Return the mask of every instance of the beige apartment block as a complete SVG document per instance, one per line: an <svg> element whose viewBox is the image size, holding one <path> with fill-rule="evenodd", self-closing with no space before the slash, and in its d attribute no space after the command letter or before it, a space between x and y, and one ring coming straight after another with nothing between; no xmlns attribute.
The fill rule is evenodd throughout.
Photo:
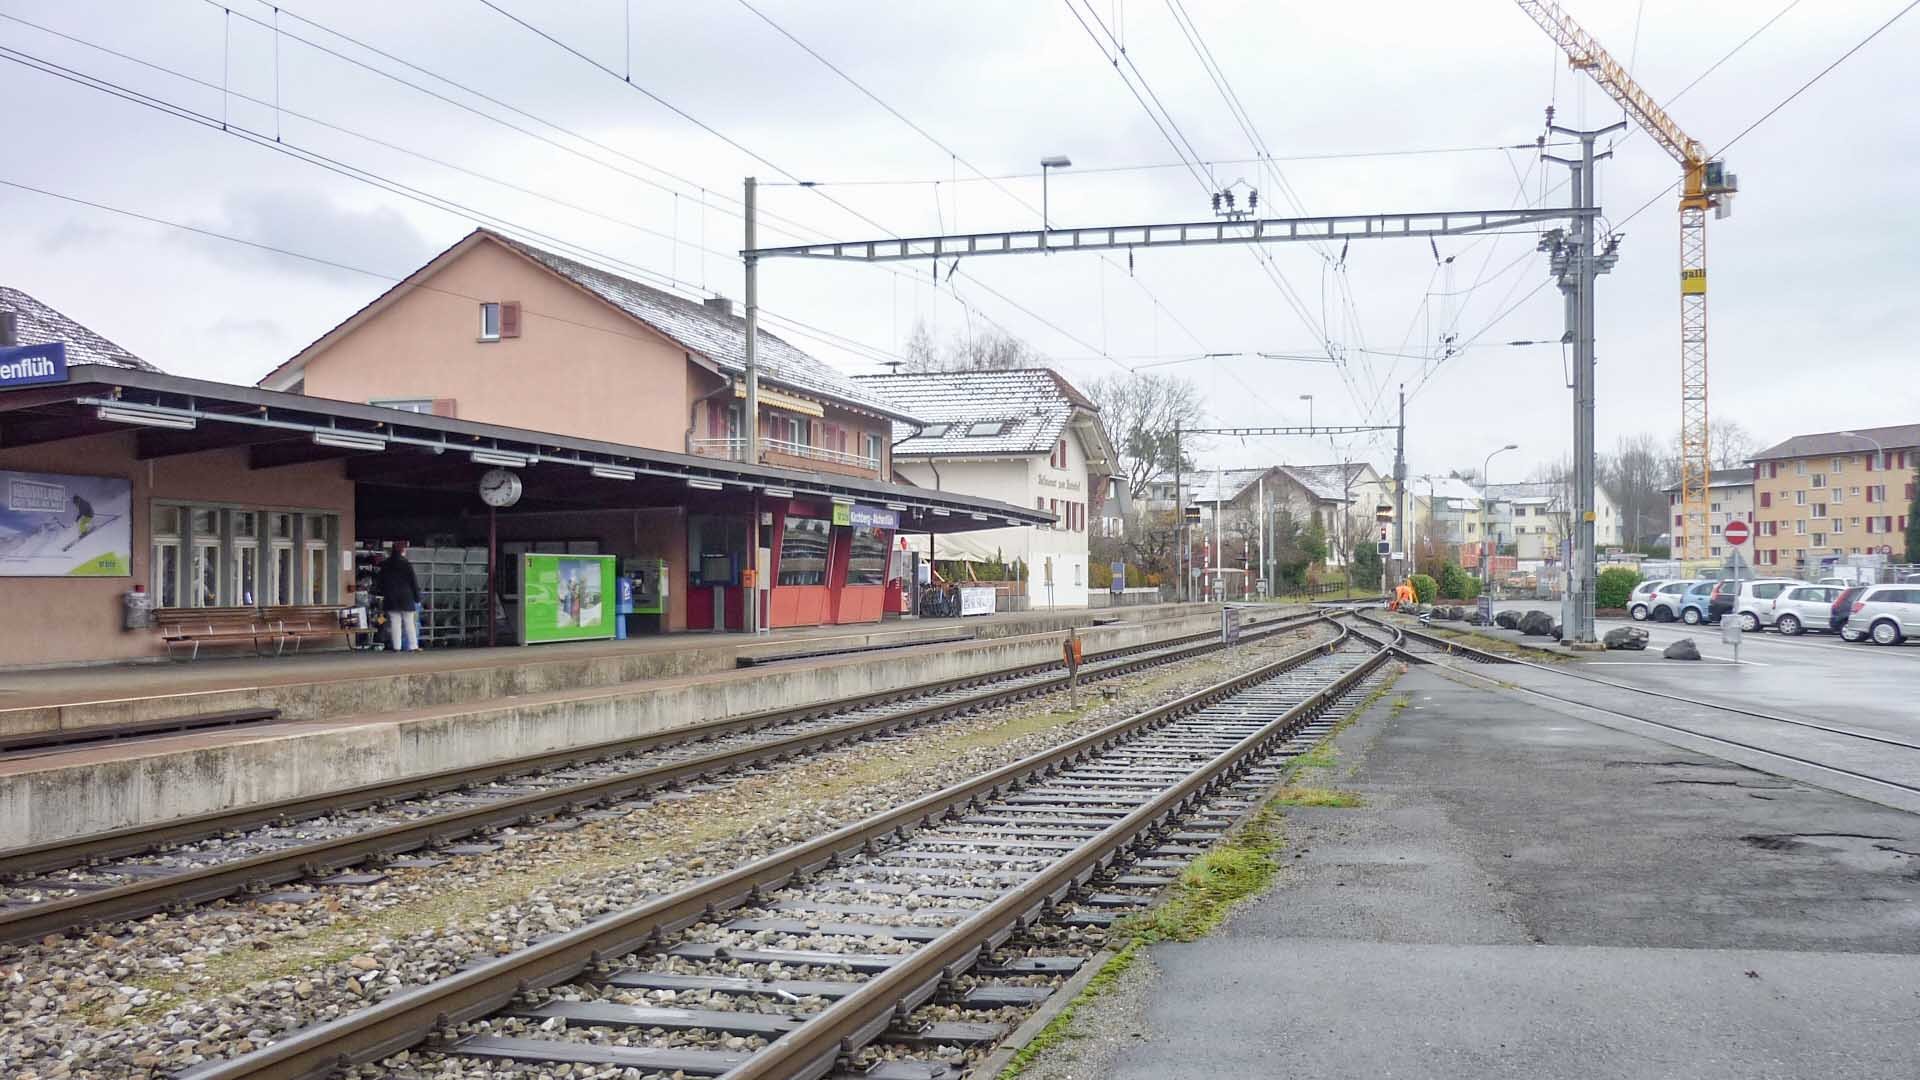
<svg viewBox="0 0 1920 1080"><path fill-rule="evenodd" d="M1754 456L1754 558L1761 571L1800 576L1814 575L1823 559L1876 553L1887 547L1894 558L1904 558L1904 536L1920 463L1920 424L1795 436Z"/></svg>

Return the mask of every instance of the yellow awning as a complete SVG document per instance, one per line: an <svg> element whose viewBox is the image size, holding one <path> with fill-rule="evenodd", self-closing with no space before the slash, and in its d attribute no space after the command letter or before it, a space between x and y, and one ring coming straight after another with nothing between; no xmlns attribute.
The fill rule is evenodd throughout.
<svg viewBox="0 0 1920 1080"><path fill-rule="evenodd" d="M769 388L762 384L758 389L758 397L760 404L811 417L823 417L823 407L818 403ZM746 390L744 382L736 381L734 385L736 398L745 398Z"/></svg>

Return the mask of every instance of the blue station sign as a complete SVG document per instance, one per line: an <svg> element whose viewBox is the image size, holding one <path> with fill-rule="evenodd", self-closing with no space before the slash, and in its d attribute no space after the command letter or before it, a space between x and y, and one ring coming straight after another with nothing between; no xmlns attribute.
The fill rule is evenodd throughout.
<svg viewBox="0 0 1920 1080"><path fill-rule="evenodd" d="M23 386L65 382L69 379L65 343L54 342L28 346L0 347L0 389Z"/></svg>

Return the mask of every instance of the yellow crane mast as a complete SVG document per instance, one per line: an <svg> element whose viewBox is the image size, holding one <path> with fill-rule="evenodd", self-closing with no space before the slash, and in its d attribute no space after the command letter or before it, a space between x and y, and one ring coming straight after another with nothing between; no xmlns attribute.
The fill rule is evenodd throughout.
<svg viewBox="0 0 1920 1080"><path fill-rule="evenodd" d="M1684 547L1675 553L1685 560L1706 559L1711 465L1708 410L1706 212L1712 208L1720 218L1731 212L1731 196L1737 189L1737 178L1725 172L1723 162L1710 158L1702 144L1688 135L1608 52L1554 2L1515 0L1522 9L1567 53L1570 67L1586 72L1614 102L1683 167L1680 213L1681 384L1680 489Z"/></svg>

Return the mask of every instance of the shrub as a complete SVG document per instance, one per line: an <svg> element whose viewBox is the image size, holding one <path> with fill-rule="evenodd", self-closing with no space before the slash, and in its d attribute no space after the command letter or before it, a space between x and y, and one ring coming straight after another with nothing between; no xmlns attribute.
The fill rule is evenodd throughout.
<svg viewBox="0 0 1920 1080"><path fill-rule="evenodd" d="M1438 584L1431 576L1424 574L1415 574L1408 578L1416 593L1416 597L1419 603L1432 604L1438 592Z"/></svg>
<svg viewBox="0 0 1920 1080"><path fill-rule="evenodd" d="M1474 580L1462 567L1454 563L1446 563L1441 568L1439 579L1439 594L1441 598L1460 600L1471 599L1475 593L1470 583Z"/></svg>
<svg viewBox="0 0 1920 1080"><path fill-rule="evenodd" d="M1596 583L1596 607L1602 609L1621 609L1626 607L1632 591L1642 580L1638 571L1628 568L1612 568L1600 571Z"/></svg>

